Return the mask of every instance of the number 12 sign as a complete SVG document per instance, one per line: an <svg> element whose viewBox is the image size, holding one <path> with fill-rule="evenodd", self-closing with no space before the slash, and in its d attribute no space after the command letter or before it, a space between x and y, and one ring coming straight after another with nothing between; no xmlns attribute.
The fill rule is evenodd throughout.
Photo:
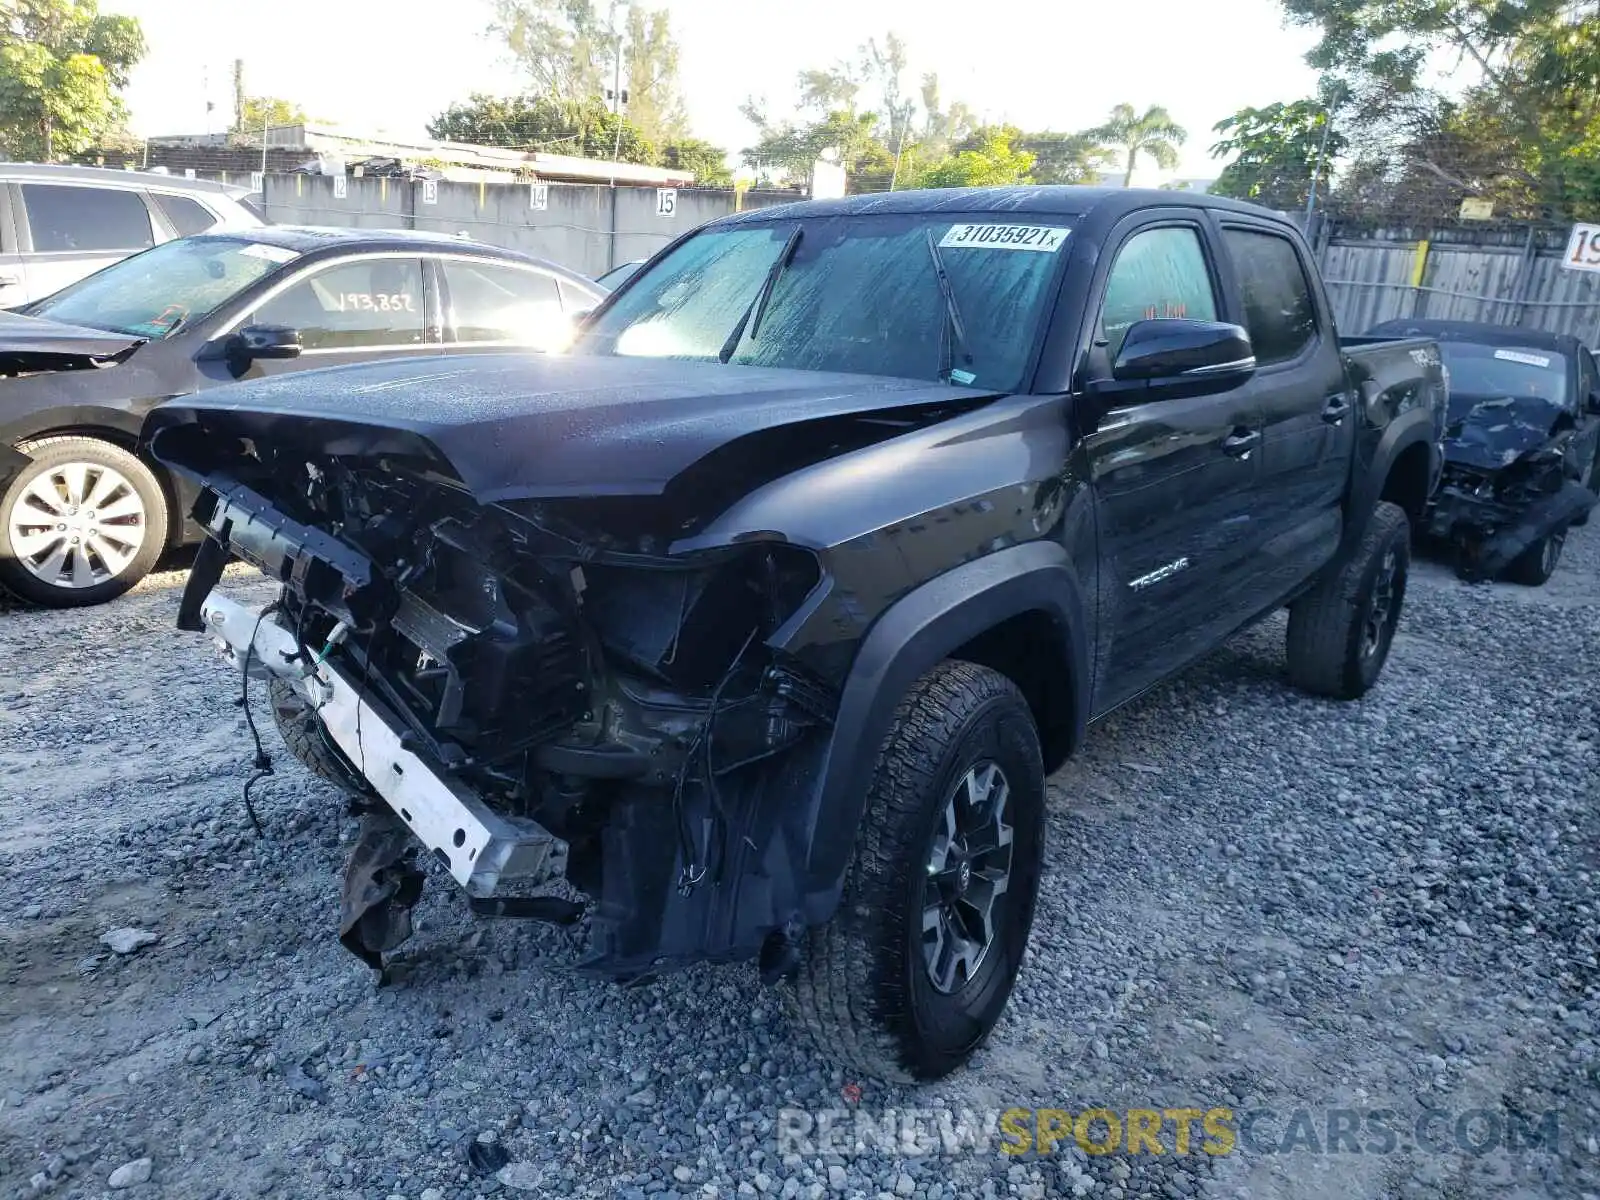
<svg viewBox="0 0 1600 1200"><path fill-rule="evenodd" d="M1563 262L1563 268L1591 272L1600 272L1600 225L1578 224L1573 227Z"/></svg>

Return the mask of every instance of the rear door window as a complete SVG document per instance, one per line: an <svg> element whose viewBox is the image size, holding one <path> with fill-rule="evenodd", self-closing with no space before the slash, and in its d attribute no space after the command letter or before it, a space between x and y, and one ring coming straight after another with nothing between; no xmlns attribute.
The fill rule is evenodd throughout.
<svg viewBox="0 0 1600 1200"><path fill-rule="evenodd" d="M441 263L450 310L448 323L458 343L505 342L535 345L563 324L563 309L556 279L544 272L505 265L446 258Z"/></svg>
<svg viewBox="0 0 1600 1200"><path fill-rule="evenodd" d="M141 249L155 244L149 211L139 193L124 189L24 183L20 189L31 233L34 253L67 253Z"/></svg>
<svg viewBox="0 0 1600 1200"><path fill-rule="evenodd" d="M162 213L180 237L189 236L207 231L219 222L217 216L198 202L187 197L153 192L153 197Z"/></svg>
<svg viewBox="0 0 1600 1200"><path fill-rule="evenodd" d="M1317 335L1316 313L1307 276L1296 247L1288 238L1258 230L1226 228L1223 237L1233 262L1245 310L1246 322L1258 364L1264 366L1296 359Z"/></svg>

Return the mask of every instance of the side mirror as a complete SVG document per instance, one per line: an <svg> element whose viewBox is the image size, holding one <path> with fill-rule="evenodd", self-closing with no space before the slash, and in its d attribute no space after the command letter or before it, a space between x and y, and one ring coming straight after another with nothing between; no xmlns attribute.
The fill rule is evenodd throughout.
<svg viewBox="0 0 1600 1200"><path fill-rule="evenodd" d="M1589 413L1595 415L1600 415L1600 388L1597 388L1588 395L1586 407Z"/></svg>
<svg viewBox="0 0 1600 1200"><path fill-rule="evenodd" d="M1149 319L1136 322L1128 329L1112 368L1112 381L1119 383L1172 384L1182 391L1185 383L1202 384L1202 390L1233 385L1251 376L1257 366L1248 332L1234 324L1183 319Z"/></svg>
<svg viewBox="0 0 1600 1200"><path fill-rule="evenodd" d="M291 359L299 357L302 352L302 340L298 330L289 326L266 325L249 325L240 329L227 339L225 349L229 358L246 363L258 359Z"/></svg>

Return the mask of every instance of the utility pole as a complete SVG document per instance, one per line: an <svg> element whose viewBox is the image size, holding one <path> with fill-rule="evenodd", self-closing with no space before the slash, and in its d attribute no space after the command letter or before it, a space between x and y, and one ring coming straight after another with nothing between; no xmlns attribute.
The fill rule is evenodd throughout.
<svg viewBox="0 0 1600 1200"><path fill-rule="evenodd" d="M614 143L613 164L619 159L622 134L623 106L623 92L621 84L623 59L623 40L616 21L617 0L612 0L610 15L612 30L614 57L613 111L616 119L616 126Z"/></svg>
<svg viewBox="0 0 1600 1200"><path fill-rule="evenodd" d="M1318 182L1324 165L1326 149L1332 120L1332 112L1325 107L1323 113L1323 128L1319 142L1318 151L1310 182L1309 194L1305 217L1305 232L1307 237L1311 237L1311 224L1316 202Z"/></svg>

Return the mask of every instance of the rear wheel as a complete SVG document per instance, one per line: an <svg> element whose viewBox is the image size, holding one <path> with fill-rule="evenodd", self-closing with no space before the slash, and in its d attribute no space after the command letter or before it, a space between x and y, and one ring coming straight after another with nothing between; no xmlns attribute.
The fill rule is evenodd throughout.
<svg viewBox="0 0 1600 1200"><path fill-rule="evenodd" d="M1516 583L1533 587L1541 586L1550 579L1559 563L1567 534L1565 528L1551 533L1528 547L1506 570L1506 579Z"/></svg>
<svg viewBox="0 0 1600 1200"><path fill-rule="evenodd" d="M63 436L20 445L33 461L11 481L0 501L0 584L23 599L50 608L101 604L127 591L152 569L165 546L168 528L167 499L154 473L136 455L95 437Z"/></svg>
<svg viewBox="0 0 1600 1200"><path fill-rule="evenodd" d="M985 667L950 660L921 678L904 699L878 759L840 904L832 921L809 936L796 983L798 1013L824 1052L871 1078L901 1081L938 1078L962 1064L995 1028L1017 976L1031 923L1042 853L1044 780L1038 735L1027 704L1011 680Z"/></svg>
<svg viewBox="0 0 1600 1200"><path fill-rule="evenodd" d="M1410 560L1410 528L1408 516L1396 503L1380 502L1374 510L1360 545L1342 567L1290 606L1287 651L1290 681L1308 692L1339 699L1358 699L1376 682L1386 661L1404 600Z"/></svg>

